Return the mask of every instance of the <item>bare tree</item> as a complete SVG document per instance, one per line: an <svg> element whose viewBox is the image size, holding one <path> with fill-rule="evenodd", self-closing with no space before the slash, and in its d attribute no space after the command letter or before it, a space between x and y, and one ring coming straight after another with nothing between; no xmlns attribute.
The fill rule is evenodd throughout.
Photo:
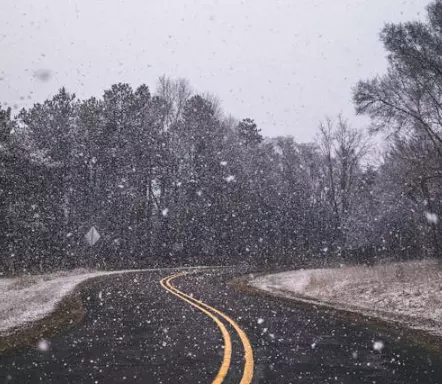
<svg viewBox="0 0 442 384"><path fill-rule="evenodd" d="M323 174L326 181L326 192L327 200L333 212L336 237L337 244L343 245L346 228L347 219L351 215L353 206L357 198L356 194L358 182L362 174L361 170L362 164L370 149L369 141L362 131L350 127L349 122L339 115L336 122L328 117L319 126L318 145L321 151L323 160Z"/></svg>
<svg viewBox="0 0 442 384"><path fill-rule="evenodd" d="M412 22L397 24L387 24L381 34L381 39L388 53L389 68L386 74L367 81L359 81L354 90L354 99L357 113L369 115L372 119L374 131L391 131L398 133L422 132L429 138L435 147L439 157L442 157L442 38L440 32L441 27L440 16L442 12L442 2L434 1L427 8L427 22Z"/></svg>
<svg viewBox="0 0 442 384"><path fill-rule="evenodd" d="M164 119L165 127L166 131L171 125L176 124L182 115L183 110L186 103L194 93L187 79L180 78L175 80L163 75L158 79L156 91L156 95L162 98L165 102Z"/></svg>

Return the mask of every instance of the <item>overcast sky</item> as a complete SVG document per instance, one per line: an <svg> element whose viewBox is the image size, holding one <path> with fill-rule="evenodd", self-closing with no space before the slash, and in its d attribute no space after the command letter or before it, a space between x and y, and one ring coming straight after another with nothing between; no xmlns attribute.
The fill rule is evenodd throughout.
<svg viewBox="0 0 442 384"><path fill-rule="evenodd" d="M134 86L144 83L153 88L159 76L184 77L200 92L210 91L220 97L225 111L239 118L253 117L266 136L290 134L300 141L312 140L318 122L325 116L342 112L357 126L364 126L368 120L355 117L351 100L351 88L359 79L373 76L386 68L385 53L377 37L385 21L395 22L423 18L428 0L231 0L22 0L4 1L0 1L0 103L19 107L42 101L64 86L81 98L99 95L113 83L128 82ZM52 75L46 82L33 78L34 72L48 69Z"/></svg>

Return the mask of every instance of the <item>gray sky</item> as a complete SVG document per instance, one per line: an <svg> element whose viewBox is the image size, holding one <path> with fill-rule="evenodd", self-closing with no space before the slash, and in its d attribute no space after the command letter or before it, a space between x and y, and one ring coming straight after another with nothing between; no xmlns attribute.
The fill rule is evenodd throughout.
<svg viewBox="0 0 442 384"><path fill-rule="evenodd" d="M422 18L425 13L426 0L195 0L22 0L4 1L0 1L0 102L19 107L42 101L63 85L80 97L98 96L113 83L128 82L135 86L144 83L153 88L159 75L186 77L199 92L211 91L221 99L224 110L239 118L253 117L266 136L290 134L300 141L312 140L318 123L326 114L333 115L342 112L357 126L367 125L366 118L355 118L351 101L351 88L359 79L371 77L386 69L385 54L377 36L385 21L397 22ZM32 75L40 70L51 70L52 76L45 83Z"/></svg>

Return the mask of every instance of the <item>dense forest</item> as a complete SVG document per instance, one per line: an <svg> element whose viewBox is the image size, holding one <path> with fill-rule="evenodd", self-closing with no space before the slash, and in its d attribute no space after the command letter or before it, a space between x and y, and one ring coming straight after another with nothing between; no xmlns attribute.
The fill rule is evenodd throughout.
<svg viewBox="0 0 442 384"><path fill-rule="evenodd" d="M81 100L64 88L51 98L14 114L3 104L0 111L0 272L17 273L78 267L127 268L174 265L226 265L242 263L280 265L324 265L334 262L373 263L382 259L401 259L439 256L439 231L438 218L441 210L442 144L442 4L434 1L429 7L427 21L386 25L380 35L389 59L386 74L358 83L353 90L356 112L371 117L372 125L366 130L355 129L344 117L326 118L318 126L317 139L311 143L296 143L292 137L263 137L252 116L238 121L224 112L215 96L195 93L186 80L161 77L154 88L119 83L111 86L101 97ZM89 245L84 236L94 226L102 237L94 246ZM379 148L380 137L388 143Z"/></svg>

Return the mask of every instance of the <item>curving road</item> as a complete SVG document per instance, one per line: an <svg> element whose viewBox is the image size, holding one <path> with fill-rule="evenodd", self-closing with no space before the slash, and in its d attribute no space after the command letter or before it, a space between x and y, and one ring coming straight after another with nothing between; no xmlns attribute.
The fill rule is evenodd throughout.
<svg viewBox="0 0 442 384"><path fill-rule="evenodd" d="M160 282L161 286L171 293L198 309L212 319L221 331L224 343L223 348L224 348L222 364L212 384L217 384L221 383L226 379L231 363L232 346L230 334L228 330L221 319L222 319L232 326L241 341L244 352L244 367L241 379L240 384L249 384L252 382L254 367L253 350L249 340L246 334L234 320L220 311L206 304L199 300L194 298L175 288L170 282L180 276L184 276L188 273L177 273L177 274L164 278Z"/></svg>
<svg viewBox="0 0 442 384"><path fill-rule="evenodd" d="M83 322L65 333L50 340L50 348L45 351L33 348L0 358L0 383L254 383L442 383L441 361L419 348L406 345L387 335L325 315L312 309L294 307L275 300L248 296L233 290L225 284L240 272L230 269L217 270L194 273L147 272L112 276L96 282L81 294L87 312ZM377 346L384 345L383 349L374 348L375 342Z"/></svg>

